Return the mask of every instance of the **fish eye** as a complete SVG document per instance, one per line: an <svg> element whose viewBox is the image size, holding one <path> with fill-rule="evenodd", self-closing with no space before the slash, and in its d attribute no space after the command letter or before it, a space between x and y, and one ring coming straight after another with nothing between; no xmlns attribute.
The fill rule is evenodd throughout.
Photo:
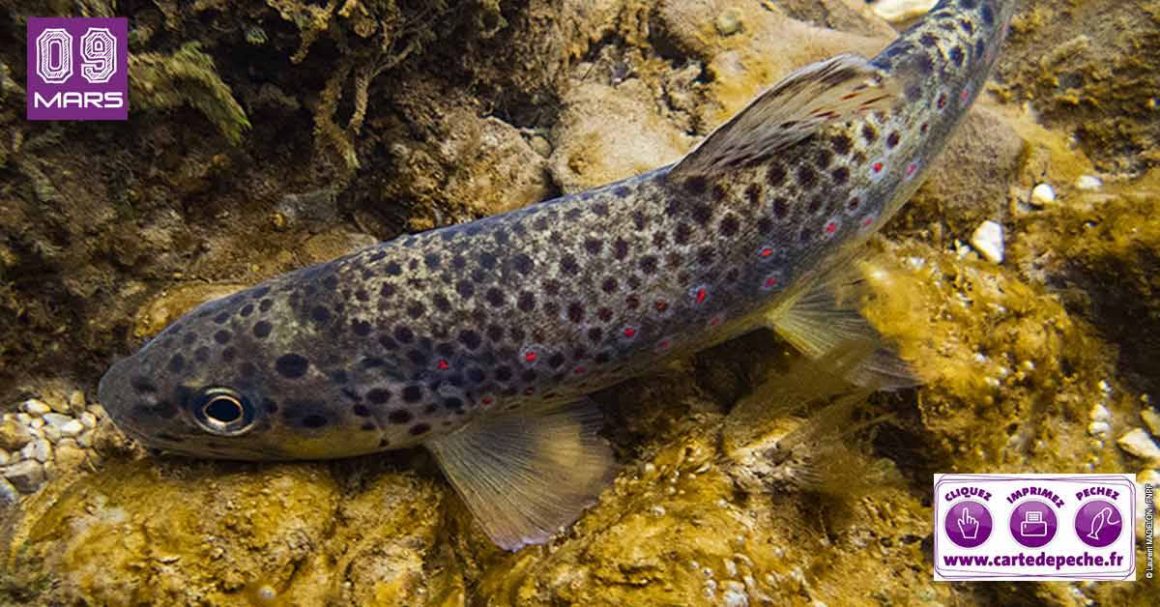
<svg viewBox="0 0 1160 607"><path fill-rule="evenodd" d="M255 415L254 409L247 399L232 389L223 387L212 387L203 389L195 402L194 415L195 421L206 431L217 435L232 436L243 434L253 427Z"/></svg>

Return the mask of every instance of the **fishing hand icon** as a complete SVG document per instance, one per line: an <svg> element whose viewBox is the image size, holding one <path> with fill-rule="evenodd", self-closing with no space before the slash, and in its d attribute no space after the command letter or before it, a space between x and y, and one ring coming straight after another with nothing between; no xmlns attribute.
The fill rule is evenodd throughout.
<svg viewBox="0 0 1160 607"><path fill-rule="evenodd" d="M968 507L964 507L956 520L960 533L964 539L971 540L977 539L980 526L978 520L970 514Z"/></svg>

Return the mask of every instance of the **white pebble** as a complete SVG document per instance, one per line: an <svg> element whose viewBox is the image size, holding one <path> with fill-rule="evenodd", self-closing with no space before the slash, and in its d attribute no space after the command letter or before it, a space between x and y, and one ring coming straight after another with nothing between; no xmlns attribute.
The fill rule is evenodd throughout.
<svg viewBox="0 0 1160 607"><path fill-rule="evenodd" d="M65 437L75 437L81 434L85 429L84 425L79 420L73 419L61 426L60 431L61 435Z"/></svg>
<svg viewBox="0 0 1160 607"><path fill-rule="evenodd" d="M52 443L58 442L61 438L61 432L59 428L51 425L47 425L42 428L42 436Z"/></svg>
<svg viewBox="0 0 1160 607"><path fill-rule="evenodd" d="M971 239L972 246L986 259L995 263L1001 263L1004 258L1004 238L1002 226L994 221L985 221L976 228Z"/></svg>
<svg viewBox="0 0 1160 607"><path fill-rule="evenodd" d="M1083 175L1075 180L1075 187L1080 190L1085 190L1087 191L1100 189L1102 187L1103 183L1101 179L1095 176L1089 175Z"/></svg>
<svg viewBox="0 0 1160 607"><path fill-rule="evenodd" d="M46 424L42 418L33 418L28 424L29 428L35 431L43 427Z"/></svg>
<svg viewBox="0 0 1160 607"><path fill-rule="evenodd" d="M1145 430L1140 428L1136 428L1124 434L1118 439L1117 444L1126 452L1136 457L1152 462L1160 462L1160 449Z"/></svg>
<svg viewBox="0 0 1160 607"><path fill-rule="evenodd" d="M32 493L45 481L45 471L42 465L34 461L25 461L8 467L3 473L6 480L12 484L16 489L23 493Z"/></svg>
<svg viewBox="0 0 1160 607"><path fill-rule="evenodd" d="M1108 421L1110 418L1110 412L1103 404L1095 404L1092 408L1089 414L1091 420L1096 421Z"/></svg>
<svg viewBox="0 0 1160 607"><path fill-rule="evenodd" d="M26 460L36 460L37 462L44 463L51 457L51 446L47 439L38 439L31 442L21 450L22 457Z"/></svg>
<svg viewBox="0 0 1160 607"><path fill-rule="evenodd" d="M4 478L0 478L0 504L14 504L19 498L19 494L14 486Z"/></svg>
<svg viewBox="0 0 1160 607"><path fill-rule="evenodd" d="M1146 426L1153 437L1160 437L1160 414L1150 408L1146 408L1141 411L1141 417Z"/></svg>
<svg viewBox="0 0 1160 607"><path fill-rule="evenodd" d="M73 413L79 413L84 411L86 403L84 392L80 390L74 390L70 395L68 399L68 403Z"/></svg>
<svg viewBox="0 0 1160 607"><path fill-rule="evenodd" d="M22 403L21 409L28 414L39 417L52 411L51 407L47 404L37 399L30 399Z"/></svg>
<svg viewBox="0 0 1160 607"><path fill-rule="evenodd" d="M1056 195L1053 187L1047 183L1038 183L1033 189L1031 195L1031 202L1037 206L1044 206L1056 202Z"/></svg>
<svg viewBox="0 0 1160 607"><path fill-rule="evenodd" d="M19 412L16 416L17 421L23 425L28 426L32 420L32 417L28 414L24 412Z"/></svg>
<svg viewBox="0 0 1160 607"><path fill-rule="evenodd" d="M1110 433L1111 427L1106 421L1092 421L1088 427L1088 433L1093 436L1101 438L1105 438Z"/></svg>
<svg viewBox="0 0 1160 607"><path fill-rule="evenodd" d="M68 422L74 420L69 416L58 413L47 413L43 418L48 425L55 427L58 429Z"/></svg>
<svg viewBox="0 0 1160 607"><path fill-rule="evenodd" d="M80 420L84 427L88 429L92 429L95 428L97 420L95 416L91 413L86 411L81 414Z"/></svg>
<svg viewBox="0 0 1160 607"><path fill-rule="evenodd" d="M11 459L11 455L6 451L8 450L0 449L0 467L8 465Z"/></svg>
<svg viewBox="0 0 1160 607"><path fill-rule="evenodd" d="M892 23L903 22L924 15L936 4L938 0L880 0L873 5L874 12L880 17Z"/></svg>

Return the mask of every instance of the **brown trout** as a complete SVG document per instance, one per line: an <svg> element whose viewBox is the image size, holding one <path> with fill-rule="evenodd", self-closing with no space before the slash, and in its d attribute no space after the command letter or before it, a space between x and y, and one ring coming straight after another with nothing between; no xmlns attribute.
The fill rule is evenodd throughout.
<svg viewBox="0 0 1160 607"><path fill-rule="evenodd" d="M609 479L614 464L608 448L596 434L601 419L586 395L652 369L663 359L688 354L762 325L771 326L813 357L840 346L844 334L864 332L865 324L833 311L824 276L843 264L906 200L982 88L1006 33L1013 0L944 0L874 59L844 54L797 70L769 89L676 164L597 188L461 225L408 235L330 262L299 270L198 307L110 369L100 381L99 399L120 428L149 447L192 456L254 460L337 458L422 445L434 452L448 478L493 540L508 549L543 541L556 529L573 521ZM890 387L907 380L884 354L868 359L859 379Z"/></svg>

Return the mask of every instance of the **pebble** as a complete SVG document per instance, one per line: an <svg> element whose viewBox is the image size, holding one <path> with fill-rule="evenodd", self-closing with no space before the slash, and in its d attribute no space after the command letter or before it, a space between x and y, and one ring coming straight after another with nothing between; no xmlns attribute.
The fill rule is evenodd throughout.
<svg viewBox="0 0 1160 607"><path fill-rule="evenodd" d="M71 413L78 414L84 412L86 404L84 392L80 390L75 390L69 395L68 402Z"/></svg>
<svg viewBox="0 0 1160 607"><path fill-rule="evenodd" d="M1153 437L1160 437L1160 414L1149 408L1141 410L1141 417L1145 425Z"/></svg>
<svg viewBox="0 0 1160 607"><path fill-rule="evenodd" d="M1047 183L1040 183L1033 187L1031 195L1031 202L1037 206L1045 206L1054 203L1057 197L1053 187Z"/></svg>
<svg viewBox="0 0 1160 607"><path fill-rule="evenodd" d="M1092 421L1088 427L1088 433L1093 436L1101 438L1107 437L1111 430L1111 426L1105 421Z"/></svg>
<svg viewBox="0 0 1160 607"><path fill-rule="evenodd" d="M97 420L96 416L89 412L85 410L80 417L80 421L86 429L92 429L96 427Z"/></svg>
<svg viewBox="0 0 1160 607"><path fill-rule="evenodd" d="M926 14L936 4L938 0L880 0L873 5L874 12L880 17L889 22L894 23L904 22Z"/></svg>
<svg viewBox="0 0 1160 607"><path fill-rule="evenodd" d="M1095 404L1092 408L1089 414L1091 420L1096 421L1108 421L1110 418L1110 412L1103 404Z"/></svg>
<svg viewBox="0 0 1160 607"><path fill-rule="evenodd" d="M39 417L52 411L51 407L42 401L35 399L30 399L21 404L21 409L25 412L33 416Z"/></svg>
<svg viewBox="0 0 1160 607"><path fill-rule="evenodd" d="M1099 189L1104 185L1101 179L1095 176L1089 175L1082 175L1075 180L1075 187L1080 190L1090 191Z"/></svg>
<svg viewBox="0 0 1160 607"><path fill-rule="evenodd" d="M719 33L724 36L729 36L738 33L742 28L741 11L733 6L722 11L718 16L715 23L716 28Z"/></svg>
<svg viewBox="0 0 1160 607"><path fill-rule="evenodd" d="M4 449L0 449L0 466L6 466L11 460L11 456L8 451Z"/></svg>
<svg viewBox="0 0 1160 607"><path fill-rule="evenodd" d="M50 441L52 443L58 442L61 438L61 432L59 428L50 425L46 425L41 429L43 437Z"/></svg>
<svg viewBox="0 0 1160 607"><path fill-rule="evenodd" d="M1133 456L1152 462L1160 462L1160 449L1145 430L1139 428L1135 428L1120 436L1117 443L1121 449Z"/></svg>
<svg viewBox="0 0 1160 607"><path fill-rule="evenodd" d="M55 453L55 462L63 468L72 468L78 466L86 461L87 455L84 449L80 448L76 442L69 439L64 439L69 442L62 441L58 446Z"/></svg>
<svg viewBox="0 0 1160 607"><path fill-rule="evenodd" d="M0 424L0 448L11 450L18 450L32 440L31 434L26 426L19 421L19 419L11 416L4 416L3 420Z"/></svg>
<svg viewBox="0 0 1160 607"><path fill-rule="evenodd" d="M972 246L985 258L994 263L1001 263L1004 258L1004 239L1002 226L994 221L985 221L976 228L971 239Z"/></svg>
<svg viewBox="0 0 1160 607"><path fill-rule="evenodd" d="M30 460L26 460L8 467L4 472L4 478L14 486L19 491L23 493L30 493L36 490L45 480L45 472L43 467L40 463Z"/></svg>
<svg viewBox="0 0 1160 607"><path fill-rule="evenodd" d="M58 429L66 423L73 420L72 417L58 413L47 413L43 418L48 425Z"/></svg>
<svg viewBox="0 0 1160 607"><path fill-rule="evenodd" d="M14 486L7 480L3 478L0 478L0 505L17 503L16 502L19 498L19 494Z"/></svg>
<svg viewBox="0 0 1160 607"><path fill-rule="evenodd" d="M85 426L78 420L72 419L59 428L63 437L75 437L81 434L85 430Z"/></svg>
<svg viewBox="0 0 1160 607"><path fill-rule="evenodd" d="M51 446L48 440L41 438L27 444L20 452L22 456L25 460L35 460L41 463L48 461L52 454Z"/></svg>

